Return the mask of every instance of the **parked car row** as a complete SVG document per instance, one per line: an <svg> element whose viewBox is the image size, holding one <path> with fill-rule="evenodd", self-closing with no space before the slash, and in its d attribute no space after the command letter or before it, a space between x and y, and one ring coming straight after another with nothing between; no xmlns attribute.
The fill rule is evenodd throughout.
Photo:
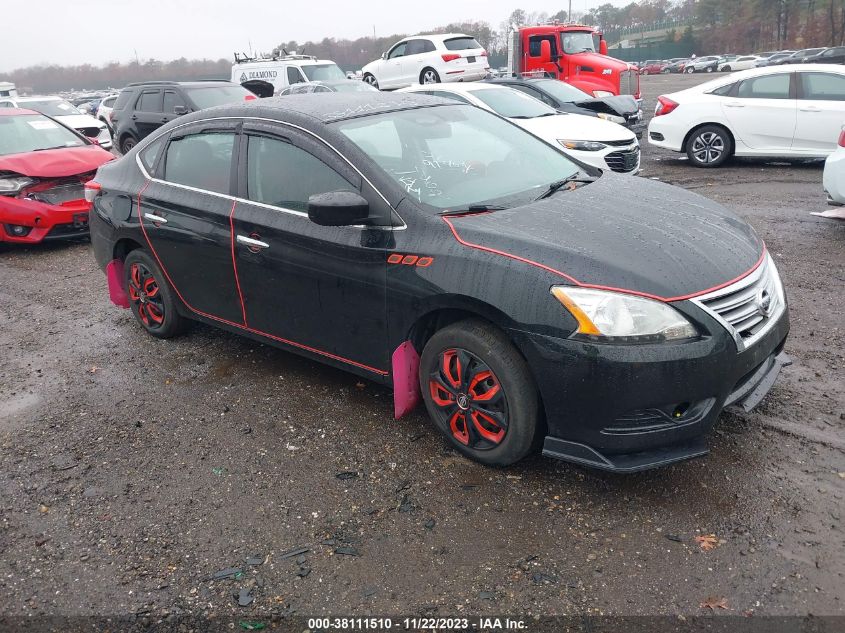
<svg viewBox="0 0 845 633"><path fill-rule="evenodd" d="M845 64L845 46L824 48L811 48L799 50L769 51L753 54L740 55L728 54L686 58L675 58L667 60L647 60L638 64L639 72L644 75L656 74L710 72L729 72L767 66L804 63Z"/></svg>

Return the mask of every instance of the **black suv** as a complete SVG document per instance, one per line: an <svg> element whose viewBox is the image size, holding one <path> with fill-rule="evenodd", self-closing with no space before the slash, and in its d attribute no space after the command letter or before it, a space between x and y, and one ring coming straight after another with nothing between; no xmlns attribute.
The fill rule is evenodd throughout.
<svg viewBox="0 0 845 633"><path fill-rule="evenodd" d="M155 130L177 117L187 113L219 105L235 103L256 98L254 94L239 85L226 81L198 81L194 82L152 81L134 83L129 85L121 91L115 104L112 116L112 124L115 144L119 151L125 154L141 140Z"/></svg>

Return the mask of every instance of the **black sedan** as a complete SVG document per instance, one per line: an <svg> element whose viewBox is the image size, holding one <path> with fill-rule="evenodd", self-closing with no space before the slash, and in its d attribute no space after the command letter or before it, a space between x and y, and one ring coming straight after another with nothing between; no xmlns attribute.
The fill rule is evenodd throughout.
<svg viewBox="0 0 845 633"><path fill-rule="evenodd" d="M321 94L335 92L378 92L378 89L362 81L351 79L344 80L307 82L296 83L287 87L278 93L279 96L286 96L304 94Z"/></svg>
<svg viewBox="0 0 845 633"><path fill-rule="evenodd" d="M490 83L507 86L525 93L562 112L573 113L602 118L629 127L640 139L645 126L642 119L642 112L636 100L631 95L621 95L596 98L567 83L556 79L508 77L508 78L486 80Z"/></svg>
<svg viewBox="0 0 845 633"><path fill-rule="evenodd" d="M789 327L786 299L775 264L750 226L716 203L701 196L654 181L619 176L580 164L508 121L476 107L427 96L375 93L290 96L202 110L161 127L120 160L102 167L87 188L94 205L90 222L94 254L106 273L112 302L130 309L146 332L166 339L182 332L190 320L202 321L330 364L394 388L394 416L405 415L422 399L435 424L457 450L485 464L510 465L542 444L545 455L618 472L641 470L707 453L705 437L726 405L755 406L770 388L785 360L782 351Z"/></svg>

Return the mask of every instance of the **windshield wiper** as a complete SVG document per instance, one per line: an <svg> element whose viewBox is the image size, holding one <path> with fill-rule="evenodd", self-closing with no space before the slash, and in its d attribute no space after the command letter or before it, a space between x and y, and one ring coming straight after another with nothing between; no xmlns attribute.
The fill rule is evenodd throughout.
<svg viewBox="0 0 845 633"><path fill-rule="evenodd" d="M541 200L549 197L565 186L571 183L581 183L586 184L594 182L598 179L597 178L588 176L584 172L580 171L563 179L554 182L549 185L545 192L536 198L535 201Z"/></svg>
<svg viewBox="0 0 845 633"><path fill-rule="evenodd" d="M40 151L45 151L59 149L63 149L67 147L69 147L65 145L59 145L61 146L48 147L42 148L38 148L31 151L35 152Z"/></svg>
<svg viewBox="0 0 845 633"><path fill-rule="evenodd" d="M443 217L462 215L468 215L482 213L499 210L504 210L508 207L497 205L476 204L470 205L462 209L453 209L441 212L439 215Z"/></svg>

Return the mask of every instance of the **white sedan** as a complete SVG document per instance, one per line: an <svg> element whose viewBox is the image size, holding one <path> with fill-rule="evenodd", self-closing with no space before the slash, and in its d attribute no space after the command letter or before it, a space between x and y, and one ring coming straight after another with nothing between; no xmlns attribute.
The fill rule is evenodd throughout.
<svg viewBox="0 0 845 633"><path fill-rule="evenodd" d="M64 124L96 142L104 149L110 149L112 145L112 140L109 128L105 123L88 114L84 114L69 102L59 97L47 96L34 96L32 97L6 97L0 98L0 108L6 107L28 109L33 110L54 118Z"/></svg>
<svg viewBox="0 0 845 633"><path fill-rule="evenodd" d="M839 137L837 150L828 157L825 163L823 178L823 183L824 189L828 196L828 202L833 205L845 205L845 127L843 127Z"/></svg>
<svg viewBox="0 0 845 633"><path fill-rule="evenodd" d="M731 156L824 158L836 149L835 140L845 120L845 67L820 64L804 64L761 68L738 72L679 92L660 96L648 130L649 143L663 148L686 153L693 165L703 167L717 167Z"/></svg>
<svg viewBox="0 0 845 633"><path fill-rule="evenodd" d="M726 60L722 63L718 64L717 69L720 72L730 72L755 68L757 63L766 58L753 55L747 55L745 56L740 56L734 59Z"/></svg>
<svg viewBox="0 0 845 633"><path fill-rule="evenodd" d="M595 117L558 112L541 101L514 89L494 84L482 83L469 83L432 86L414 86L399 91L418 93L449 98L473 105L500 115L550 144L563 149L571 156L587 164L603 169L609 169L620 173L635 174L639 172L640 160L640 148L635 134L621 125Z"/></svg>
<svg viewBox="0 0 845 633"><path fill-rule="evenodd" d="M473 81L486 77L490 70L487 51L471 36L459 33L451 34L421 35L401 40L392 46L380 59L367 64L363 69L363 81L379 89L394 89L416 84Z"/></svg>

